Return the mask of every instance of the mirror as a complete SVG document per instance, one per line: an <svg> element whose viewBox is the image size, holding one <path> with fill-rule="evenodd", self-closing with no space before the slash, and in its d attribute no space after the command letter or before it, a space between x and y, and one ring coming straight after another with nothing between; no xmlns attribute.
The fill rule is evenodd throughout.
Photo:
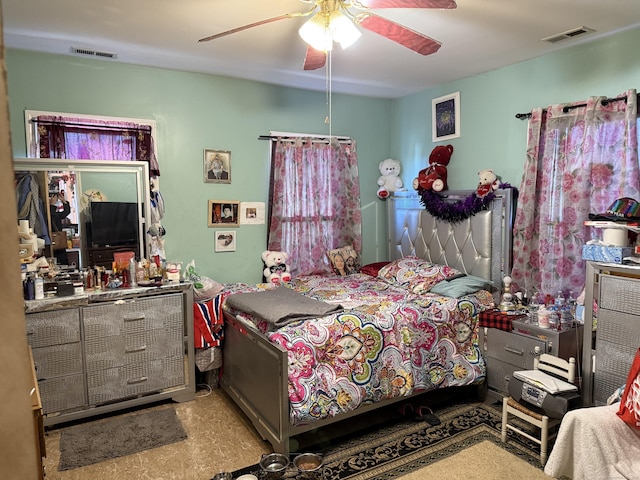
<svg viewBox="0 0 640 480"><path fill-rule="evenodd" d="M18 205L18 217L28 220L28 226L40 240L33 240L34 248L43 256L56 259L59 264L85 268L98 265L110 268L116 253L124 251L134 251L136 258L145 258L149 249L146 232L145 212L149 212L150 192L148 170L148 164L144 162L14 158ZM24 221L19 223L20 236L27 225Z"/></svg>

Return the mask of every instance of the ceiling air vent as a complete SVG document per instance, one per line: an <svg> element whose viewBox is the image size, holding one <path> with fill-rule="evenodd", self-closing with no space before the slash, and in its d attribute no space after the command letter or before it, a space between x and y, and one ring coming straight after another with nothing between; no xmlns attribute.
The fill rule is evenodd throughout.
<svg viewBox="0 0 640 480"><path fill-rule="evenodd" d="M78 55L98 57L102 58L113 59L117 59L117 54L110 52L98 51L90 49L83 48L71 47L71 52Z"/></svg>
<svg viewBox="0 0 640 480"><path fill-rule="evenodd" d="M589 34L595 32L595 30L588 27L583 26L564 32L541 39L543 41L554 44L563 41L575 38L581 36Z"/></svg>

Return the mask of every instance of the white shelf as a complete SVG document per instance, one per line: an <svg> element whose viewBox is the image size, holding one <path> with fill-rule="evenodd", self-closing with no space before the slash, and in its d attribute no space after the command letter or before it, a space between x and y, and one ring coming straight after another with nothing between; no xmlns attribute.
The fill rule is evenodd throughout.
<svg viewBox="0 0 640 480"><path fill-rule="evenodd" d="M640 223L636 222L630 222L626 223L609 221L585 221L584 224L585 226L589 226L597 228L612 229L623 229L632 231L635 233L640 233Z"/></svg>

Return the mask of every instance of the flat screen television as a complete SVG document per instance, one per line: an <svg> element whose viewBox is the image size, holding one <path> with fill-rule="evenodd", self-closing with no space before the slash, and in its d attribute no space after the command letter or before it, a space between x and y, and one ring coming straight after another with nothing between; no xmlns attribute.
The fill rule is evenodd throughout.
<svg viewBox="0 0 640 480"><path fill-rule="evenodd" d="M138 245L138 211L136 203L120 202L92 202L90 205L91 219L89 227L90 237L90 244L95 247L100 247L130 245Z"/></svg>

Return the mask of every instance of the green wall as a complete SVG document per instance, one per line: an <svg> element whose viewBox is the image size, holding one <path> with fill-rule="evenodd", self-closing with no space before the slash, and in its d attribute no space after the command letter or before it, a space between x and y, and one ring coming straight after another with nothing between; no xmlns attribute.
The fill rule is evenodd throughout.
<svg viewBox="0 0 640 480"><path fill-rule="evenodd" d="M214 228L207 228L207 200L267 201L269 142L256 140L271 130L329 134L324 121L327 110L325 93L274 86L270 84L206 75L14 50L7 51L7 60L13 150L15 157L25 156L24 109L29 109L153 119L157 121L158 141L157 149L161 170L160 188L168 208L163 223L167 230L166 247L168 261L195 261L199 271L221 282L239 281L252 282L260 280L262 269L260 254L265 249L266 225L239 226L236 252L213 253ZM359 162L363 224L363 262L386 259L386 204L375 197L379 161L389 157L402 160L402 179L409 188L418 171L428 164L428 156L435 145L431 140L431 99L457 91L461 94L461 137L450 141L455 149L449 168L449 189L474 189L477 184L477 170L492 168L504 181L518 187L522 178L527 122L516 119L514 114L528 112L532 107L586 99L590 95L616 96L630 88L640 88L640 59L634 54L640 42L640 27L582 45L552 52L544 56L393 100L333 94L333 134L356 138ZM203 149L231 150L232 184L203 183Z"/></svg>
<svg viewBox="0 0 640 480"><path fill-rule="evenodd" d="M640 59L636 53L640 40L640 27L585 44L569 48L527 61L423 91L394 101L392 117L392 156L402 161L404 171L403 180L410 183L419 170L427 166L429 154L436 144L432 143L431 124L431 99L460 91L461 120L460 137L440 144L450 143L455 147L448 170L449 189L474 189L478 183L477 171L491 167L504 181L520 187L525 157L527 121L516 119L514 114L528 112L534 107L583 100L590 96L603 96L614 97L630 88L640 89Z"/></svg>
<svg viewBox="0 0 640 480"><path fill-rule="evenodd" d="M259 141L257 137L275 131L328 134L328 126L324 123L327 112L325 93L280 87L268 84L224 77L175 71L8 49L6 59L8 78L13 151L16 157L26 157L24 122L25 109L152 119L157 122L158 144L156 148L161 169L160 188L166 204L165 219L167 260L187 263L194 258L198 272L222 282L240 281L255 282L261 279L263 267L260 255L266 245L266 225L241 225L237 231L237 248L235 252L214 253L214 228L207 227L207 200L226 200L266 202L268 193L269 159L269 141ZM332 107L332 133L357 139L363 216L363 259L368 262L387 257L383 225L386 217L383 202L376 198L378 163L390 155L391 100L333 94ZM231 150L232 184L205 184L203 180L203 149Z"/></svg>

